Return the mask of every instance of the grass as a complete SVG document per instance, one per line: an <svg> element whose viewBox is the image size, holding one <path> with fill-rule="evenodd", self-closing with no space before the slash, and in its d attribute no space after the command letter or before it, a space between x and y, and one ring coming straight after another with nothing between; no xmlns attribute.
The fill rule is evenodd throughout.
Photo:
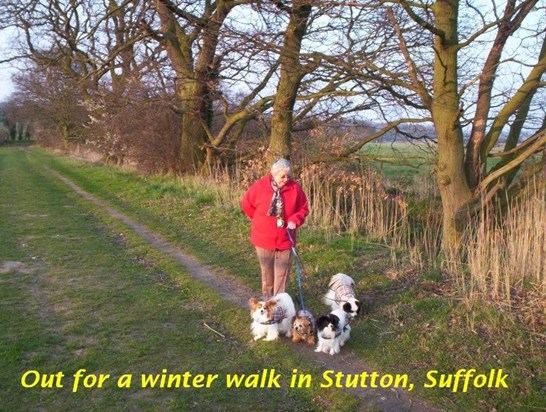
<svg viewBox="0 0 546 412"><path fill-rule="evenodd" d="M24 152L13 150L1 150L0 157L2 182L0 186L1 232L0 262L17 262L11 270L2 270L0 277L0 316L3 327L0 336L0 375L3 410L216 410L261 409L266 400L280 410L321 410L326 406L355 405L350 397L340 392L317 393L316 389L290 391L285 383L281 389L227 389L224 378L230 373L254 373L273 368L284 377L290 376L293 368L314 371L314 366L299 359L284 346L271 343L252 345L239 326L248 324L248 314L244 309L222 302L217 293L188 277L174 261L149 247L101 211L83 201ZM141 374L161 374L163 368L172 373L217 374L219 379L209 388L141 388ZM124 375L133 377L130 387L119 388L117 382ZM93 378L109 375L102 388L92 387ZM73 392L76 372L86 369L77 390ZM226 337L221 337L206 327L205 323Z"/></svg>
<svg viewBox="0 0 546 412"><path fill-rule="evenodd" d="M375 169L382 172L383 175L401 185L407 184L413 178L417 177L425 171L429 172L435 163L435 152L432 147L422 143L394 142L385 142L383 143L373 143L365 145L362 149L360 153L368 159L368 163Z"/></svg>
<svg viewBox="0 0 546 412"><path fill-rule="evenodd" d="M331 275L339 271L352 274L364 298L366 315L355 323L348 348L380 370L393 373L408 373L415 379L418 394L450 410L540 410L543 404L543 393L545 378L544 359L546 355L536 333L513 321L510 315L485 304L470 307L457 300L454 286L437 271L420 272L399 257L393 263L391 250L382 245L374 244L359 236L348 236L329 232L326 237L318 227L307 226L301 229L298 249L305 265L304 292L307 306L315 313L326 310L320 299ZM221 203L211 189L170 177L142 177L134 173L52 156L41 150L32 150L28 157L18 162L30 162L32 170L40 170L39 165L43 163L67 176L85 190L108 201L114 206L204 261L218 266L255 290L260 287L257 263L248 239L248 222L237 208ZM170 304L171 299L181 299L180 306L196 304L195 293L212 299L213 293L193 285L174 263L145 247L128 231L97 210L92 210L92 227L103 227L98 231L112 240L109 244L120 248L115 251L116 256L128 256L130 263L137 264L138 271L147 270L151 279L171 279L168 283L184 285L174 289L154 280L144 284L142 294L149 288L167 289L172 295L162 295L153 303L161 307L166 306L170 317L178 310ZM473 390L466 393L454 393L448 389L422 389L427 370L436 369L453 373L462 368L486 371L492 368L501 368L511 376L509 390ZM213 318L212 325L223 333L232 334L248 319L235 308L216 312L205 307L199 307L200 320ZM259 370L261 360L279 355L277 346L262 345L250 353L251 360L236 351L226 357L246 366L250 361ZM322 401L329 411L333 401L313 393L299 398L301 394L288 391L280 396L296 397L289 402L313 408ZM158 369L173 363L159 362L163 357L155 354ZM132 344L135 351L146 352L138 340ZM139 314L139 319L154 318L153 312ZM68 257L56 258L51 250L52 259L57 259L60 266ZM210 333L201 329L203 339L211 339ZM25 249L23 255L13 260L29 260ZM65 251L68 246L57 245L54 251ZM74 270L79 272L88 266L77 264ZM291 282L290 291L296 294L295 282ZM96 365L105 364L104 370L115 369L100 361ZM142 345L153 352L154 344ZM13 251L22 254L21 249L12 246ZM93 333L102 334L102 326ZM41 356L51 362L45 352ZM45 335L38 339L53 339ZM111 307L116 316L120 313ZM113 341L105 340L104 346Z"/></svg>

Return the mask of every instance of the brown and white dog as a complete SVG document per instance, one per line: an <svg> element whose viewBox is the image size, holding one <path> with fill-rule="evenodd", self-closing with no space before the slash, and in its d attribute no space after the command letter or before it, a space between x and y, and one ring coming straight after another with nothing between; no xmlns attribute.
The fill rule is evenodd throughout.
<svg viewBox="0 0 546 412"><path fill-rule="evenodd" d="M290 338L292 335L292 320L296 314L295 306L292 299L288 293L279 293L267 301L259 301L253 297L249 300L251 319L252 317L251 330L255 340L263 338L267 341L276 340L281 333Z"/></svg>
<svg viewBox="0 0 546 412"><path fill-rule="evenodd" d="M347 313L351 319L355 318L360 312L361 306L361 301L356 298L355 293L355 281L349 276L343 273L339 273L331 277L328 291L323 298L323 302L331 307L333 309L341 309Z"/></svg>
<svg viewBox="0 0 546 412"><path fill-rule="evenodd" d="M301 309L303 310L298 311L292 322L292 341L295 343L302 341L304 341L311 346L315 344L315 322L314 318L310 312L305 309Z"/></svg>

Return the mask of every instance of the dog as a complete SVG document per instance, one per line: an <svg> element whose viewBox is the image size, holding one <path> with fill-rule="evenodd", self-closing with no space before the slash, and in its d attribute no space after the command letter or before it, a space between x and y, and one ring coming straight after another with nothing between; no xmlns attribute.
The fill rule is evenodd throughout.
<svg viewBox="0 0 546 412"><path fill-rule="evenodd" d="M251 330L255 341L262 338L266 341L270 341L278 339L279 335L283 334L289 338L292 338L292 320L296 314L295 306L292 299L289 294L284 292L278 294L267 301L259 301L253 297L249 300L251 319L252 317Z"/></svg>
<svg viewBox="0 0 546 412"><path fill-rule="evenodd" d="M343 309L335 309L328 314L320 316L317 320L317 328L318 344L314 352L322 352L334 355L340 352L341 348L350 337L351 328L349 315Z"/></svg>
<svg viewBox="0 0 546 412"><path fill-rule="evenodd" d="M355 281L349 276L343 273L339 273L331 277L328 291L323 298L323 302L331 307L333 309L341 309L349 315L351 319L357 317L361 309L361 301L355 298Z"/></svg>
<svg viewBox="0 0 546 412"><path fill-rule="evenodd" d="M292 342L296 343L301 341L305 341L308 345L312 346L315 345L315 321L313 315L307 310L303 309L298 311L292 322Z"/></svg>

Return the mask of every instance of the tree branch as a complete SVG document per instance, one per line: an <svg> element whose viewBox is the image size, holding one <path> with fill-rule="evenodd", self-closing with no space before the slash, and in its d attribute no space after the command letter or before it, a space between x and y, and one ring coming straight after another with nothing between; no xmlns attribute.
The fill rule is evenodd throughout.
<svg viewBox="0 0 546 412"><path fill-rule="evenodd" d="M483 157L489 154L498 141L502 131L508 120L525 102L529 94L534 92L541 84L541 77L546 71L546 35L543 40L542 49L537 63L532 69L526 79L510 100L503 107L493 122L489 131L484 139L481 151Z"/></svg>
<svg viewBox="0 0 546 412"><path fill-rule="evenodd" d="M418 78L418 70L413 60L410 55L405 39L400 28L400 26L394 15L391 8L388 6L387 11L388 16L395 28L396 33L400 43L400 47L406 63L413 86L413 88L420 97L423 103L423 106L430 109L432 102L432 98Z"/></svg>
<svg viewBox="0 0 546 412"><path fill-rule="evenodd" d="M514 159L502 167L491 173L480 182L475 191L476 194L485 193L488 187L495 181L513 169L519 166L531 156L541 150L546 144L546 130L542 130L532 137L533 141L530 145L526 146Z"/></svg>

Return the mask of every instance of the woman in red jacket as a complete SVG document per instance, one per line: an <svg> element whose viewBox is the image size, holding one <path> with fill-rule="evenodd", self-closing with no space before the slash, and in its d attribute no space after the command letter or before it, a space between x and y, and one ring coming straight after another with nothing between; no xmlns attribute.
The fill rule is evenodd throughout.
<svg viewBox="0 0 546 412"><path fill-rule="evenodd" d="M309 213L306 196L302 189L291 177L291 163L285 159L279 159L272 166L269 174L252 184L241 201L242 210L251 220L251 243L255 246L261 270L262 280L262 291L265 300L281 292L285 292L291 263L291 244L288 232L290 230L295 243L296 237L295 229L303 224L306 217Z"/></svg>

